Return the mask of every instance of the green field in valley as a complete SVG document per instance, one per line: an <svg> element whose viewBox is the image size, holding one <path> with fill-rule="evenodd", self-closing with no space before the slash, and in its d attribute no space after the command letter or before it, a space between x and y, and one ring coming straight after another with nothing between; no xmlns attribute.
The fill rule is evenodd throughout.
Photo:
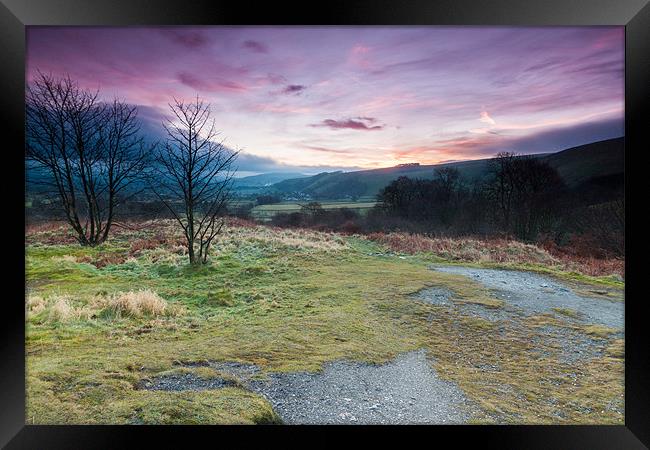
<svg viewBox="0 0 650 450"><path fill-rule="evenodd" d="M251 214L256 220L270 220L276 215L282 213L287 213L300 212L304 206L311 202L305 201L303 202L287 202L257 206L252 209ZM378 203L374 201L361 201L357 202L345 201L328 201L324 202L318 202L324 210L330 210L346 208L361 213L366 212Z"/></svg>

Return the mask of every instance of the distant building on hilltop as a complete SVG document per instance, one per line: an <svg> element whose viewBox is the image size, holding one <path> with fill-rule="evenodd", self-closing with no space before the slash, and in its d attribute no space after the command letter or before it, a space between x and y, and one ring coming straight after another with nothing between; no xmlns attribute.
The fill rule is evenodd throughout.
<svg viewBox="0 0 650 450"><path fill-rule="evenodd" d="M420 165L420 163L416 162L414 163L406 163L398 164L397 167L416 167Z"/></svg>

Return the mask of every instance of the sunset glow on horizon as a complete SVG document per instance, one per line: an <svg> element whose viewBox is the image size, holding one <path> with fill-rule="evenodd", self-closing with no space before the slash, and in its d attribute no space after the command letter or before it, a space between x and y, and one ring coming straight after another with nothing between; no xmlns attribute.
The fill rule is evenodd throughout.
<svg viewBox="0 0 650 450"><path fill-rule="evenodd" d="M245 173L298 170L312 172L330 170L386 167L413 162L425 164L490 157L502 150L539 154L624 135L624 27L195 27L27 27L27 82L39 71L73 77L83 88L100 89L105 98L116 96L138 106L146 130L154 134L167 114L173 97L190 100L198 95L211 104L213 116L227 146L242 150L239 169Z"/></svg>

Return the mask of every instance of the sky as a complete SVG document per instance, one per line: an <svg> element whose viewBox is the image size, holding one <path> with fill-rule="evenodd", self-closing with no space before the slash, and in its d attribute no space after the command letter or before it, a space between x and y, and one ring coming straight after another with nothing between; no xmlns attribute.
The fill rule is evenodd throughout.
<svg viewBox="0 0 650 450"><path fill-rule="evenodd" d="M285 171L313 172L368 169L415 162L426 164L491 157L499 151L513 151L522 154L550 152L624 135L624 27L240 27L31 27L27 29L27 83L40 71L57 75L70 75L82 88L99 89L103 99L117 97L137 106L144 130L155 134L170 113L168 104L175 98L190 100L198 95L211 105L212 114L226 146L241 151L238 161L240 174Z"/></svg>

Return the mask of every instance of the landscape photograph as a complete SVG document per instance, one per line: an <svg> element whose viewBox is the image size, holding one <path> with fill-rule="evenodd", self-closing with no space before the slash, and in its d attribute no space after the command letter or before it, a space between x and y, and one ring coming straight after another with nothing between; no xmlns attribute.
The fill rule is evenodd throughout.
<svg viewBox="0 0 650 450"><path fill-rule="evenodd" d="M487 425L492 424L625 425L625 145L625 26L537 27L459 26L26 26L25 83L25 366L26 424L207 425Z"/></svg>

